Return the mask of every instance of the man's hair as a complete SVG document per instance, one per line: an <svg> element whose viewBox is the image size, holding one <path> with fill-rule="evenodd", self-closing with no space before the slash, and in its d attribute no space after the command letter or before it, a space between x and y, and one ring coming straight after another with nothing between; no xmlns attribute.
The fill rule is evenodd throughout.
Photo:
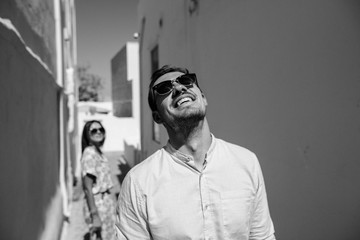
<svg viewBox="0 0 360 240"><path fill-rule="evenodd" d="M188 69L180 67L172 66L168 65L164 65L164 66L157 70L153 72L153 73L150 80L151 80L150 85L149 83L148 102L150 107L152 111L156 111L157 110L155 98L154 93L152 89L156 80L162 76L168 73L173 72L181 72L185 74L187 74L189 73Z"/></svg>

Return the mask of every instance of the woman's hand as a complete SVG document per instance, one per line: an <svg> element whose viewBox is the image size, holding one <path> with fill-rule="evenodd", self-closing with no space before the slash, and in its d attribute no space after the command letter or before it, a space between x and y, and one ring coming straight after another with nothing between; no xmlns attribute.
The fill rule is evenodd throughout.
<svg viewBox="0 0 360 240"><path fill-rule="evenodd" d="M98 214L94 214L93 216L92 214L92 228L97 229L101 229L101 224L102 226L101 220Z"/></svg>
<svg viewBox="0 0 360 240"><path fill-rule="evenodd" d="M94 233L97 235L97 239L101 239L101 227L102 225L101 220L98 214L97 213L92 215L92 225L90 229L91 234L95 234Z"/></svg>

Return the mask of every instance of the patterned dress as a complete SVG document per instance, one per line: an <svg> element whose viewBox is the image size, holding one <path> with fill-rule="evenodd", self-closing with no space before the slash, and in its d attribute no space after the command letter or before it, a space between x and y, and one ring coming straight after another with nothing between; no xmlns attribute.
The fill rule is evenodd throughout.
<svg viewBox="0 0 360 240"><path fill-rule="evenodd" d="M93 193L96 207L97 207L98 213L102 222L102 231L101 229L102 240L115 240L115 232L114 228L115 220L115 203L113 197L109 192L109 189L113 187L113 184L111 178L111 174L109 164L107 159L104 155L100 155L93 146L88 146L84 151L81 159L82 167L82 176L85 176L86 174L90 174L96 177L96 179L93 185L92 192ZM89 211L86 199L84 199L84 211L86 222L91 225L91 220Z"/></svg>

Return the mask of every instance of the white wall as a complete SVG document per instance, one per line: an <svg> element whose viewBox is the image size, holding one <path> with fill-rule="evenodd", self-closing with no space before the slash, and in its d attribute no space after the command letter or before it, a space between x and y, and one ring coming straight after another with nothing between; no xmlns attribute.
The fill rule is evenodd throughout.
<svg viewBox="0 0 360 240"><path fill-rule="evenodd" d="M121 118L115 117L111 114L112 104L111 102L78 102L78 119L79 135L80 147L81 145L81 136L83 128L86 122L92 120L99 120L103 124L106 131L106 140L102 149L106 152L117 151L124 151L124 141L128 138L132 138L134 134L134 129L136 129L136 126L132 118ZM107 114L97 113L91 114L87 108L87 106L92 106L96 108L105 109L109 112Z"/></svg>
<svg viewBox="0 0 360 240"><path fill-rule="evenodd" d="M132 134L127 136L126 139L127 144L136 147L138 150L140 147L140 92L139 69L139 47L138 42L126 42L127 54L127 68L128 80L132 80L132 101L133 117L128 121L131 121L131 126L129 126L129 130L131 130Z"/></svg>
<svg viewBox="0 0 360 240"><path fill-rule="evenodd" d="M140 108L139 63L139 50L137 42L127 42L120 51L127 57L123 61L127 62L115 63L127 68L122 71L127 73L125 77L127 81L131 81L132 89L132 117L114 117L112 111L112 102L79 102L78 105L79 118L78 116L79 137L78 141L81 146L81 136L83 127L86 122L92 120L100 120L106 129L106 140L103 147L104 153L115 153L110 156L118 156L118 158L124 157L130 166L134 165L136 154L134 151L140 149ZM76 169L76 176L80 177L80 164L81 152L78 157L78 161ZM95 109L99 109L92 114L90 110L90 106ZM107 113L106 114L98 113L102 111ZM112 76L116 78L120 76ZM113 89L115 91L119 91L117 89Z"/></svg>
<svg viewBox="0 0 360 240"><path fill-rule="evenodd" d="M303 2L263 1L199 1L199 8L191 15L188 10L191 1L154 1L140 1L139 12L139 22L146 19L140 46L143 114L142 131L144 153L148 155L164 143L167 137L163 130L161 145L151 141L151 117L146 98L150 74L150 61L149 52L154 45L159 44L160 65L168 63L187 67L198 74L199 82L209 102L208 119L212 131L216 136L246 147L257 153L266 178L270 208L279 239L335 240L360 238L358 227L360 192L355 190L360 180L360 130L360 80L360 5L355 1L324 0ZM164 24L159 27L160 18Z"/></svg>

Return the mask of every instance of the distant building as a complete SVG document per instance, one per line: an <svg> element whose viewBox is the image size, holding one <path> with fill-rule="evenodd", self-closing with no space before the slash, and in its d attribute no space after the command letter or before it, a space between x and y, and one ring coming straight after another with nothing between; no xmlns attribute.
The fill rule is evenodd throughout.
<svg viewBox="0 0 360 240"><path fill-rule="evenodd" d="M139 74L138 51L138 42L129 42L111 59L112 85L112 92L113 112L114 116L121 117L133 117L138 119L139 113Z"/></svg>
<svg viewBox="0 0 360 240"><path fill-rule="evenodd" d="M123 48L112 58L111 62L112 84L113 115L119 118L117 128L120 128L118 134L120 134L124 140L123 142L119 142L118 144L124 144L121 149L123 149L126 159L132 167L137 161L137 153L140 148L140 94L139 71L139 53L138 42L127 42Z"/></svg>

